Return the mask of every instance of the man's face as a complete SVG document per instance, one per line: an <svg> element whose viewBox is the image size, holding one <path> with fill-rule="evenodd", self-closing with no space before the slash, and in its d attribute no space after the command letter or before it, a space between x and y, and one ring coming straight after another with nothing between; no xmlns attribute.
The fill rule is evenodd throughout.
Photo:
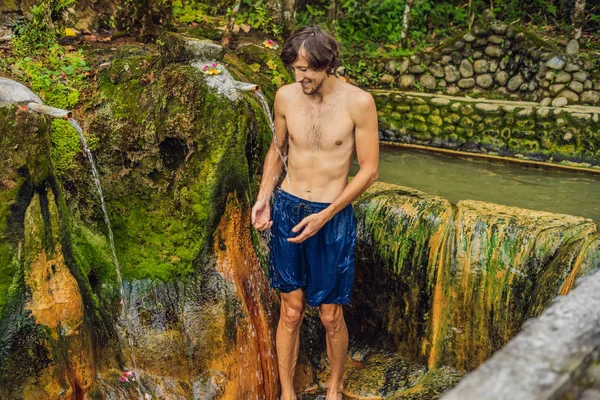
<svg viewBox="0 0 600 400"><path fill-rule="evenodd" d="M316 71L309 67L308 61L304 55L305 50L302 48L299 52L297 60L292 65L294 72L296 82L300 83L304 94L311 95L318 91L321 86L327 77L326 71Z"/></svg>

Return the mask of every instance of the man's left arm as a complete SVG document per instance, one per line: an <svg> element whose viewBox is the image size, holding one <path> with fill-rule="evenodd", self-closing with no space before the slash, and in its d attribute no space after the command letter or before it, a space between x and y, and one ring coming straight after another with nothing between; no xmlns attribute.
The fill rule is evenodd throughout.
<svg viewBox="0 0 600 400"><path fill-rule="evenodd" d="M352 118L355 124L355 141L356 153L360 167L359 171L334 202L321 212L308 216L292 229L294 233L303 229L301 234L293 238L288 238L289 242L300 243L312 236L327 222L364 192L378 178L379 146L378 125L376 107L373 97L368 92L364 92L357 96L350 108Z"/></svg>

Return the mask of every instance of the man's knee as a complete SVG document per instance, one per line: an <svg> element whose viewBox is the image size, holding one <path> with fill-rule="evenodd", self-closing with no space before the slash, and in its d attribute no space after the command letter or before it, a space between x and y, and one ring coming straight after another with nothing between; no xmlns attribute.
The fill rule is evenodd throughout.
<svg viewBox="0 0 600 400"><path fill-rule="evenodd" d="M328 334L334 334L344 327L345 323L343 315L342 306L338 304L329 304L325 305L321 305L319 309L320 314L320 318Z"/></svg>
<svg viewBox="0 0 600 400"><path fill-rule="evenodd" d="M286 295L282 295L281 312L280 317L285 326L291 329L295 329L301 324L304 312L304 301L303 296L299 296L295 292L293 296Z"/></svg>

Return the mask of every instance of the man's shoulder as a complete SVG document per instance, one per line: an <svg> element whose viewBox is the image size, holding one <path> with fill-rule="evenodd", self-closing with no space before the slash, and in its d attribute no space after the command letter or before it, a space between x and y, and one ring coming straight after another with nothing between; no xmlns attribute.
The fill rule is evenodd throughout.
<svg viewBox="0 0 600 400"><path fill-rule="evenodd" d="M284 85L279 88L276 93L276 99L283 100L285 100L291 98L297 94L298 90L298 86L300 86L296 83L292 83L290 84Z"/></svg>
<svg viewBox="0 0 600 400"><path fill-rule="evenodd" d="M372 95L368 92L362 89L352 85L348 84L349 87L346 98L346 108L351 117L355 122L363 118L370 108L374 107L375 103Z"/></svg>
<svg viewBox="0 0 600 400"><path fill-rule="evenodd" d="M347 93L347 99L354 110L357 108L360 109L368 108L367 107L374 102L373 96L368 92L354 85L348 84Z"/></svg>

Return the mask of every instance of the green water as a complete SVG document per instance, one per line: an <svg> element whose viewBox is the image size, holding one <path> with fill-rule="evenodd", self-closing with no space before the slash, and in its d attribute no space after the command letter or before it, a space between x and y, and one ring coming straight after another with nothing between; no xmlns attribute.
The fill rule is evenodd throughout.
<svg viewBox="0 0 600 400"><path fill-rule="evenodd" d="M403 148L380 146L380 156L379 181L414 188L430 194L443 197L454 203L460 200L478 200L493 203L591 218L600 226L600 175L596 176L578 172L549 170L475 158L466 158ZM351 175L356 174L359 166L355 163L351 169Z"/></svg>

